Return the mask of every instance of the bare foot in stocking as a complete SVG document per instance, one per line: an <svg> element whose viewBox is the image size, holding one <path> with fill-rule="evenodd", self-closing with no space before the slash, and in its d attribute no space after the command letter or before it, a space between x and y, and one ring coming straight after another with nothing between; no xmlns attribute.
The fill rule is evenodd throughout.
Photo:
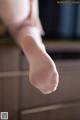
<svg viewBox="0 0 80 120"><path fill-rule="evenodd" d="M29 79L32 85L39 90L44 94L48 94L56 90L57 86L58 86L59 78L59 77L55 64L51 58L47 53L42 42L42 41L39 40L38 36L31 38L33 37L27 36L26 37L22 42L21 45L24 52L29 62ZM38 41L36 40L37 38L38 40Z"/></svg>

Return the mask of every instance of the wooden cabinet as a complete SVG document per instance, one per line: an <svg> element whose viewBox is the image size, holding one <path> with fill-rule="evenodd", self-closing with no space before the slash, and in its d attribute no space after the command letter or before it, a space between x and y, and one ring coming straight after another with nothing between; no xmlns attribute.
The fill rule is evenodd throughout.
<svg viewBox="0 0 80 120"><path fill-rule="evenodd" d="M28 67L28 63L24 55L19 48L15 45L1 45L0 48L0 111L3 112L9 112L9 120L53 120L80 120L80 59L72 60L55 60L60 76L60 80L59 85L57 91L49 95L44 95L42 94L32 86L29 82L28 73L27 75Z"/></svg>

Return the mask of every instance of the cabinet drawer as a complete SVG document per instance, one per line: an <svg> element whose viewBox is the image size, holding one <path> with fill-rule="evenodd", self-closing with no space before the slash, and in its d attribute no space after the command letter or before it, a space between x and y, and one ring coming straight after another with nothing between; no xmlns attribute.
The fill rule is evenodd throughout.
<svg viewBox="0 0 80 120"><path fill-rule="evenodd" d="M60 104L49 106L44 107L40 108L36 108L27 110L22 110L20 113L20 120L80 120L80 102L78 103L74 103L76 102L72 103L64 104Z"/></svg>

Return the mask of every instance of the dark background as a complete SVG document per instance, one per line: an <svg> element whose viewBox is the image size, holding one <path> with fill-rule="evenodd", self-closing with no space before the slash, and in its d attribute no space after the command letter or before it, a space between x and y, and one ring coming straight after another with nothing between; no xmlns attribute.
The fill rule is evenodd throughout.
<svg viewBox="0 0 80 120"><path fill-rule="evenodd" d="M65 39L72 40L76 41L74 40L79 40L80 38L80 4L57 4L57 0L39 0L39 2L40 16L42 23L45 33L45 36L44 37L50 38Z"/></svg>

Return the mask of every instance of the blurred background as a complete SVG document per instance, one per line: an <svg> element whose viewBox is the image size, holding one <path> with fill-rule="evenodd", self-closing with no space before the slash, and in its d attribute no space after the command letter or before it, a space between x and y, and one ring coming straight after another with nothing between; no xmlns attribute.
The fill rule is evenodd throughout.
<svg viewBox="0 0 80 120"><path fill-rule="evenodd" d="M45 32L45 36L43 36L43 41L46 47L46 49L49 54L55 62L60 76L60 80L58 88L55 92L49 95L44 95L42 94L33 87L31 85L29 82L28 72L29 70L28 62L27 62L25 57L19 46L15 43L13 39L8 32L7 29L1 20L0 21L0 112L8 112L8 119L11 120L80 120L80 4L57 4L57 0L39 0L40 18ZM6 116L4 113L4 117Z"/></svg>
<svg viewBox="0 0 80 120"><path fill-rule="evenodd" d="M55 1L57 0L52 1L54 0L45 0L47 1L40 0L40 15L44 29L46 34L44 34L48 37L56 38L61 39L59 38L63 39L61 38L70 39L79 39L80 35L80 4L79 4L76 2L72 4L70 3L71 4L67 3L69 4L62 3L64 4L59 4L59 3Z"/></svg>

